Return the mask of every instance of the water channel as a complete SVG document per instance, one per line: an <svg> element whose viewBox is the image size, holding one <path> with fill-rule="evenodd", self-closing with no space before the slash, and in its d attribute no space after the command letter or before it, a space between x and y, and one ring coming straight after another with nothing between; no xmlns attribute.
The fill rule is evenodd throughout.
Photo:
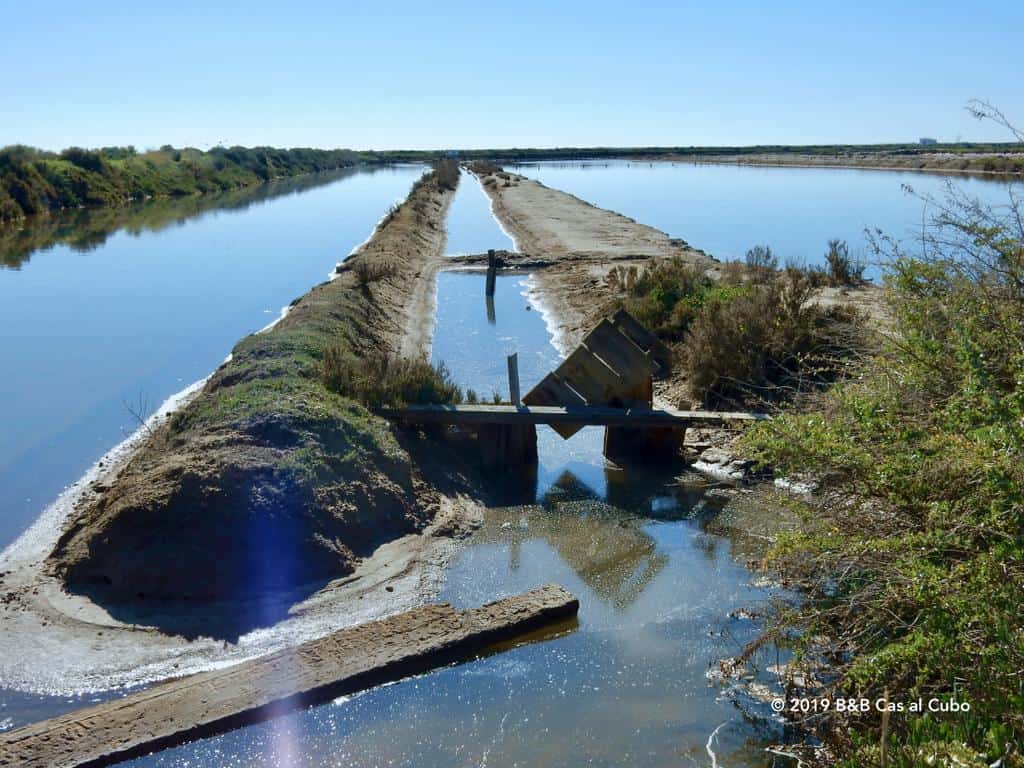
<svg viewBox="0 0 1024 768"><path fill-rule="evenodd" d="M459 606L475 605L549 581L561 582L582 600L578 625L546 640L135 761L138 766L516 765L710 765L712 750L721 765L771 766L762 745L779 732L766 706L713 679L717 660L734 654L760 630L752 616L780 591L759 581L745 566L751 551L731 495L680 468L661 473L605 465L599 428L586 429L568 441L541 427L537 475L521 479L514 503L489 510L484 523L449 568L441 597ZM78 212L0 237L0 353L4 362L0 398L0 548L12 541L60 491L134 428L127 405L155 405L215 368L237 339L277 318L280 308L318 282L366 235L389 205L404 194L422 167L350 172L317 184L284 185L199 205L160 201L111 219L111 212ZM615 163L524 165L521 172L675 234L719 257L737 257L753 243L770 242L782 255L812 260L830 236L854 239L864 225L911 232L922 207L898 189L905 176L919 188L943 183L936 177L883 172ZM485 303L481 273L443 272L438 280L433 358L445 361L461 385L488 399L493 391L505 394L505 354L518 352L524 391L559 362L527 274L500 276L492 306ZM451 254L510 247L476 181L465 175L448 218ZM0 690L0 730L94 700L59 700ZM1002 183L964 180L969 189L994 200L1006 191Z"/></svg>

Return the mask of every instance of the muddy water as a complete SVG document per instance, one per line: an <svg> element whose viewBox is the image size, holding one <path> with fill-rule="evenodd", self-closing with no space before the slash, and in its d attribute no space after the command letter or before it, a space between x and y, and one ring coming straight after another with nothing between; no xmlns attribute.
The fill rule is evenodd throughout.
<svg viewBox="0 0 1024 768"><path fill-rule="evenodd" d="M748 713L764 717L753 721L739 711L733 689L708 679L718 659L733 655L757 634L757 623L730 615L730 611L762 607L773 591L758 585L734 553L730 539L712 533L720 505L701 482L679 482L674 474L607 468L600 454L601 431L587 430L566 443L545 428L539 438L539 475L519 478L517 503L488 510L485 521L448 570L441 598L461 607L475 605L552 581L566 586L581 599L578 625L560 627L546 639L137 761L136 766L216 765L343 766L627 765L646 766L710 765L709 744L721 766L770 766L763 744L775 731L767 707L742 698ZM442 273L439 280L434 358L446 360L457 380L483 394L505 390L504 354L517 350L525 389L558 361L541 314L527 304L525 277L500 277L492 311L484 300L481 274Z"/></svg>

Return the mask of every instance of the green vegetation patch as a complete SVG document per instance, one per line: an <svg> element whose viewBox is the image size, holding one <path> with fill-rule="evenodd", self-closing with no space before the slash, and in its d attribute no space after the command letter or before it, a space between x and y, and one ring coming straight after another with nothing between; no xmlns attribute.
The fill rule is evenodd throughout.
<svg viewBox="0 0 1024 768"><path fill-rule="evenodd" d="M656 263L641 270L619 267L612 271L608 281L623 294L622 305L644 325L677 348L675 356L695 394L707 405L761 405L772 402L788 401L838 380L864 342L859 315L843 307L820 307L812 298L815 282L805 271L794 269L777 272L767 249L754 253L749 269L727 271L727 280L714 280L703 268L688 265L680 259Z"/></svg>
<svg viewBox="0 0 1024 768"><path fill-rule="evenodd" d="M150 197L181 196L232 190L274 179L347 167L362 161L358 154L349 150L338 150L217 147L205 152L193 148L178 149L168 146L141 155L132 147L112 147L95 150L71 147L58 154L17 145L0 149L0 223L44 212L76 207L120 205Z"/></svg>
<svg viewBox="0 0 1024 768"><path fill-rule="evenodd" d="M836 677L827 687L833 696L967 702L970 712L896 713L889 719L885 741L878 711L852 717L832 713L815 724L847 766L879 765L884 751L889 766L946 765L1021 765L1024 757L1024 363L1024 243L1019 204L993 210L952 192L925 238L921 256L892 249L886 280L888 305L896 330L858 379L838 385L813 412L788 414L759 426L745 437L749 450L779 473L808 473L828 480L834 491L806 510L809 531L781 539L771 561L807 590L809 602L777 617L777 632L795 637L802 655L829 667Z"/></svg>

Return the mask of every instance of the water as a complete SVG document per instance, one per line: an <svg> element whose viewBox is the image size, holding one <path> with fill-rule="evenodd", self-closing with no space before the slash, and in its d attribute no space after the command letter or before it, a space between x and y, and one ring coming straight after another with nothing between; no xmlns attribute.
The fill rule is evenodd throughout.
<svg viewBox="0 0 1024 768"><path fill-rule="evenodd" d="M762 592L746 585L747 573L730 559L727 543L703 532L692 507L680 506L677 518L661 521L635 520L626 512L589 499L525 509L495 510L474 543L451 569L444 597L463 607L555 580L581 598L579 626L563 636L432 673L136 761L135 766L223 765L228 766L536 766L649 766L710 765L705 746L713 729L725 724L712 744L723 766L768 766L759 742L773 730L751 725L704 675L712 660L738 652L738 644L752 637L752 623L725 616L726 607L748 603Z"/></svg>
<svg viewBox="0 0 1024 768"><path fill-rule="evenodd" d="M769 244L781 259L822 266L829 238L846 239L852 254L870 263L875 260L863 231L880 229L895 238L910 241L920 235L925 207L919 198L906 193L901 185L910 185L918 194L942 197L947 183L955 183L969 194L995 204L1006 204L1007 182L971 177L956 177L898 171L647 163L623 161L533 162L509 167L554 188L567 191L601 207L614 210L680 238L722 260L742 259L748 249L759 244ZM877 280L881 272L872 265L865 274Z"/></svg>
<svg viewBox="0 0 1024 768"><path fill-rule="evenodd" d="M447 225L448 231L446 251L450 255L484 254L489 249L514 250L514 244L510 237L502 230L496 219L491 215L490 200L472 175L462 170L459 185L449 210Z"/></svg>
<svg viewBox="0 0 1024 768"><path fill-rule="evenodd" d="M749 711L765 718L758 723L744 718L727 692L705 675L718 659L734 655L758 633L756 623L728 616L730 610L762 605L774 592L751 584L751 575L733 553L731 540L709 532L719 505L698 485L680 484L671 476L607 468L601 455L600 429L585 430L567 442L545 427L539 437L540 465L533 503L489 509L484 524L448 569L441 598L466 608L550 582L562 583L582 601L577 626L543 642L522 646L136 761L134 766L219 765L335 766L628 765L709 765L706 743L714 730L722 725L711 745L723 765L768 766L762 743L777 731L766 705L746 702ZM445 360L460 383L484 393L505 389L505 353L519 351L522 384L526 390L559 360L539 312L527 309L525 278L499 278L492 313L484 302L482 274L441 273L433 357Z"/></svg>
<svg viewBox="0 0 1024 768"><path fill-rule="evenodd" d="M71 226L50 218L0 241L6 248L0 271L0 425L0 550L36 518L61 490L138 426L128 409L148 411L187 385L209 374L226 356L239 338L272 322L287 303L327 277L336 262L367 237L387 206L403 197L423 170L421 166L347 172L318 187L309 181L277 188L286 193L275 197L273 187L262 187L221 200L228 208L216 208L216 198L190 207L180 201L163 201L113 215L109 211L77 212ZM48 250L34 252L24 244L51 244Z"/></svg>

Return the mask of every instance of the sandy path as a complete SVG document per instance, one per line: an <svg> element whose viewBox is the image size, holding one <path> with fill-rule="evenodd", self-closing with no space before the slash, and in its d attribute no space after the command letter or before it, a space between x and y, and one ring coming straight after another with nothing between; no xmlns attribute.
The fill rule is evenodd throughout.
<svg viewBox="0 0 1024 768"><path fill-rule="evenodd" d="M544 313L559 349L564 353L579 343L583 335L598 322L614 296L607 279L609 271L618 265L641 265L650 260L677 257L694 264L713 265L713 259L660 231L615 212L599 208L577 197L514 174L505 174L509 180L493 175L482 176L480 180L492 201L492 211L500 223L514 238L521 253L551 262L550 267L533 272L534 299Z"/></svg>

